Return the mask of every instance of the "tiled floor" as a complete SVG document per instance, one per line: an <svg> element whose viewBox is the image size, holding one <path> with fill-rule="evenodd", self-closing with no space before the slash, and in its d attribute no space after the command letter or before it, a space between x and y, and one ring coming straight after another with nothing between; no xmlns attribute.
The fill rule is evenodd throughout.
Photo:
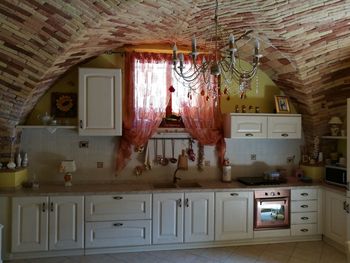
<svg viewBox="0 0 350 263"><path fill-rule="evenodd" d="M217 248L196 249L184 250L160 251L110 254L83 256L58 257L41 259L22 260L10 261L12 263L139 263L160 263L164 262L175 263L239 263L313 263L324 263L328 262L333 263L346 263L346 255L340 252L334 248L321 241L310 242L286 243L240 246Z"/></svg>

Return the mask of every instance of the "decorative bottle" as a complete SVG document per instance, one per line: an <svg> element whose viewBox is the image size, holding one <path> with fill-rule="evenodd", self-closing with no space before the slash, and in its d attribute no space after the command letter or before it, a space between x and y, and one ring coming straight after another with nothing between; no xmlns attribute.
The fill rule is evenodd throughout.
<svg viewBox="0 0 350 263"><path fill-rule="evenodd" d="M228 159L224 159L222 170L222 181L225 182L230 182L232 181L231 170L231 166Z"/></svg>
<svg viewBox="0 0 350 263"><path fill-rule="evenodd" d="M21 167L22 161L20 153L18 153L16 159L16 165L17 167Z"/></svg>
<svg viewBox="0 0 350 263"><path fill-rule="evenodd" d="M25 152L23 158L22 163L22 167L27 167L28 165L28 154L26 153Z"/></svg>

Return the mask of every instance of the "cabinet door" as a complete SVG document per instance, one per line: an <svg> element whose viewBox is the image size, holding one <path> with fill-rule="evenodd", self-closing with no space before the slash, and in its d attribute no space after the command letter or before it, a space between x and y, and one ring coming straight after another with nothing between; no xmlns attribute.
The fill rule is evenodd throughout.
<svg viewBox="0 0 350 263"><path fill-rule="evenodd" d="M191 242L214 241L214 193L206 192L208 193L185 193L185 223L184 221L185 242Z"/></svg>
<svg viewBox="0 0 350 263"><path fill-rule="evenodd" d="M130 220L147 219L151 219L151 194L124 194L120 195L108 195L86 196L85 201L85 217L86 221L100 221L123 220Z"/></svg>
<svg viewBox="0 0 350 263"><path fill-rule="evenodd" d="M79 68L79 135L106 135L113 136L122 134L122 94L121 69L107 69L85 68Z"/></svg>
<svg viewBox="0 0 350 263"><path fill-rule="evenodd" d="M79 249L84 247L83 242L83 196L56 196L54 197L50 197L50 229L49 233L50 241L50 250L71 249Z"/></svg>
<svg viewBox="0 0 350 263"><path fill-rule="evenodd" d="M346 199L345 195L336 194L335 192L325 191L325 235L329 238L341 244L345 245L346 237L346 213L344 209L344 203Z"/></svg>
<svg viewBox="0 0 350 263"><path fill-rule="evenodd" d="M273 138L278 139L276 138L287 139L300 139L301 137L301 116L269 116L268 119L268 138Z"/></svg>
<svg viewBox="0 0 350 263"><path fill-rule="evenodd" d="M48 250L48 206L48 197L14 197L12 200L12 252L20 252L43 251Z"/></svg>
<svg viewBox="0 0 350 263"><path fill-rule="evenodd" d="M230 127L228 127L229 131L229 136L225 136L225 137L234 138L253 138L251 139L258 138L267 138L267 116L231 116L230 125Z"/></svg>
<svg viewBox="0 0 350 263"><path fill-rule="evenodd" d="M183 205L184 193L160 193L153 195L153 244L179 243L183 243L183 212L184 210Z"/></svg>
<svg viewBox="0 0 350 263"><path fill-rule="evenodd" d="M215 221L215 240L227 240L244 239L253 238L253 192L216 192Z"/></svg>

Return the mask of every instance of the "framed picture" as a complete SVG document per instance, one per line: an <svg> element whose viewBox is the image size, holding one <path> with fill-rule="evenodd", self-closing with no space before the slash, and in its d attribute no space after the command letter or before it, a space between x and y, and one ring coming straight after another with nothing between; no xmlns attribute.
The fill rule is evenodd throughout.
<svg viewBox="0 0 350 263"><path fill-rule="evenodd" d="M290 109L289 102L288 98L285 96L275 96L275 100L276 112L279 113L290 113Z"/></svg>
<svg viewBox="0 0 350 263"><path fill-rule="evenodd" d="M51 115L55 116L55 118L73 118L77 117L77 94L75 93L65 93L53 92L51 95Z"/></svg>

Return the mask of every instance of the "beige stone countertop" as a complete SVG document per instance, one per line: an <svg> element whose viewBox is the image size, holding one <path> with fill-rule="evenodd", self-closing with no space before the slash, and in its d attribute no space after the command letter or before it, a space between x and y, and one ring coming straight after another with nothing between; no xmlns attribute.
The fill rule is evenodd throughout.
<svg viewBox="0 0 350 263"><path fill-rule="evenodd" d="M76 184L71 187L66 187L62 184L41 184L39 188L35 189L34 188L4 189L0 189L0 196L24 196L47 195L84 195L107 194L147 193L176 192L182 192L223 191L241 191L265 189L284 188L288 188L293 187L294 189L307 187L312 188L322 186L334 191L345 193L347 189L331 185L320 182L306 183L299 181L294 178L290 178L287 183L278 185L247 186L237 181L226 183L219 181L200 181L196 182L186 181L180 182L184 187L162 187L164 186L171 185L171 182L139 183L131 182L118 182L118 181L99 183L93 182ZM191 186L198 183L200 187Z"/></svg>

